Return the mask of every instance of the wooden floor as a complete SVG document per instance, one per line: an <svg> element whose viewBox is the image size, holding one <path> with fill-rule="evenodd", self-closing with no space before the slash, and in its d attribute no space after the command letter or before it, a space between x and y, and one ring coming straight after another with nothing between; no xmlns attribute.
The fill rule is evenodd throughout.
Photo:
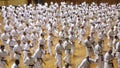
<svg viewBox="0 0 120 68"><path fill-rule="evenodd" d="M76 43L76 48L75 53L76 57L72 57L72 68L77 68L78 66L85 57L86 55L86 50L84 46L85 45L79 44L78 43L77 39L76 41L75 45ZM48 60L44 62L46 62L46 65L44 65L44 68L56 68L55 61L56 63L55 56L50 57L51 56L47 55L46 56ZM9 56L7 58L9 65L8 64L7 68L11 68L11 66L13 63L13 61L10 61ZM54 41L54 45L52 49L54 54L55 55L54 48L57 42L58 38L55 38ZM24 64L22 59L24 58L21 58L20 67L21 68L26 68ZM107 51L108 50L107 45L107 41L108 41L106 38L105 43L105 50ZM1 17L1 13L0 16L0 23L4 24L3 23L3 18ZM116 60L114 61L115 67L115 68L119 68L117 66L117 61ZM95 63L91 65L91 68L96 68L96 64ZM87 30L87 34L88 32L89 33L89 27ZM4 30L3 29L2 26L0 29ZM0 43L1 44L2 44L1 40ZM86 35L87 36L89 34ZM64 58L64 55L63 56ZM23 57L23 56L22 55L22 57ZM93 57L94 59L94 56ZM64 63L63 64L64 66Z"/></svg>

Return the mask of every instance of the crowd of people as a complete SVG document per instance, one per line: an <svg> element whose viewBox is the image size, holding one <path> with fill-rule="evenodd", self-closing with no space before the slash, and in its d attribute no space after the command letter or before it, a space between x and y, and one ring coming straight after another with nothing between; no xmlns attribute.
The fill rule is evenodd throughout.
<svg viewBox="0 0 120 68"><path fill-rule="evenodd" d="M16 7L11 5L7 6L2 6L2 10L1 10L3 18L4 18L4 29L1 33L1 34L0 38L3 43L0 48L0 68L6 68L7 62L6 57L10 55L10 61L16 60L15 61L11 68L20 68L19 64L21 60L21 55L23 55L23 63L29 68L44 68L45 61L43 60L46 60L46 54L48 54L53 57L53 50L55 51L56 67L57 68L70 68L72 64L71 63L71 56L75 56L75 52L76 48L75 41L78 41L78 43L84 45L86 48L86 55L87 57L82 61L78 67L79 68L90 68L90 64L93 63L97 63L97 68L114 68L114 64L112 60L117 59L118 63L118 68L120 68L120 40L119 42L120 36L120 3L118 4L109 5L108 3L100 3L99 5L93 2L90 4L86 4L88 3L84 2L80 4L74 4L72 3L68 4L65 2L61 2L60 4L51 2L50 4L46 3L44 3L44 5L39 4L33 5L32 4L28 5L24 4L25 5L19 5ZM105 50L105 46L107 46L109 50L107 52L103 51ZM54 44L55 39L56 41L56 38L59 38L57 44ZM107 44L105 44L105 39L109 39L108 40ZM65 66L61 65L63 64L63 60L65 62ZM66 53L65 54L64 58L62 58L64 52ZM52 49L53 45L55 45L55 49ZM90 58L95 55L96 58ZM7 49L7 45L9 46L9 50Z"/></svg>

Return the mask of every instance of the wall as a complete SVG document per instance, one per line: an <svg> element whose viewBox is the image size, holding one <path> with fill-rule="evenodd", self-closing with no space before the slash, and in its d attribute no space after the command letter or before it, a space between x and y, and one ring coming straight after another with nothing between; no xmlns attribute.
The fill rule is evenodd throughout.
<svg viewBox="0 0 120 68"><path fill-rule="evenodd" d="M21 5L27 3L27 0L0 0L0 6L7 5L5 6L10 5L12 4L13 5Z"/></svg>
<svg viewBox="0 0 120 68"><path fill-rule="evenodd" d="M88 3L94 2L93 1L97 3L104 2L108 2L109 4L120 3L120 0L44 0L42 1L50 3L51 1L54 2L58 2L59 3L63 1L68 2L78 3L78 4L83 2L86 1ZM27 3L28 0L0 0L0 6L5 5L11 5L9 4L16 5L21 5Z"/></svg>
<svg viewBox="0 0 120 68"><path fill-rule="evenodd" d="M61 1L69 2L78 3L78 4L83 2L86 1L88 3L94 2L98 3L102 2L106 2L110 4L120 3L120 0L44 0L44 2L52 2L50 1L57 2L63 2Z"/></svg>

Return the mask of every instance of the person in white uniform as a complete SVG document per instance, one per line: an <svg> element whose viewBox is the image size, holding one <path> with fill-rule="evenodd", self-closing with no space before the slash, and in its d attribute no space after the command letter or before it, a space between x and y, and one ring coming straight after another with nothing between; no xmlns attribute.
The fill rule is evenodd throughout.
<svg viewBox="0 0 120 68"><path fill-rule="evenodd" d="M104 68L104 61L103 52L103 48L101 42L103 41L99 40L97 45L95 47L95 49L94 49L97 61L97 68Z"/></svg>
<svg viewBox="0 0 120 68"><path fill-rule="evenodd" d="M96 61L88 56L84 59L83 59L81 63L78 67L79 68L90 68L91 63L97 62Z"/></svg>
<svg viewBox="0 0 120 68"><path fill-rule="evenodd" d="M83 41L84 39L84 35L85 37L86 32L85 28L82 26L79 32L77 33L79 33L79 37L78 38L80 44L82 42L83 43L82 39Z"/></svg>
<svg viewBox="0 0 120 68"><path fill-rule="evenodd" d="M118 68L120 68L120 42L117 42L116 47L116 56L118 64Z"/></svg>
<svg viewBox="0 0 120 68"><path fill-rule="evenodd" d="M15 45L13 49L14 53L14 58L20 60L21 56L21 52L23 51L21 44L21 41L19 40L17 40L17 44Z"/></svg>
<svg viewBox="0 0 120 68"><path fill-rule="evenodd" d="M1 45L0 48L0 68L6 68L6 65L8 65L7 59L6 58L8 54L7 50L3 49L5 48L4 45Z"/></svg>
<svg viewBox="0 0 120 68"><path fill-rule="evenodd" d="M71 64L71 52L72 42L68 39L70 38L64 38L66 39L64 43L63 44L64 50L65 48L65 53L64 62Z"/></svg>
<svg viewBox="0 0 120 68"><path fill-rule="evenodd" d="M48 45L48 54L50 54L52 56L53 55L52 51L53 41L53 37L52 33L50 33L47 39Z"/></svg>
<svg viewBox="0 0 120 68"><path fill-rule="evenodd" d="M114 68L113 62L114 56L112 54L112 50L110 49L104 56L104 68Z"/></svg>
<svg viewBox="0 0 120 68"><path fill-rule="evenodd" d="M113 40L113 53L116 54L116 48L117 50L116 46L118 45L119 40L118 36L115 36Z"/></svg>
<svg viewBox="0 0 120 68"><path fill-rule="evenodd" d="M31 48L32 48L32 46L29 40L28 40L26 44L25 43L23 50L24 48L24 53L23 51L24 55L24 59L23 57L24 60L27 56L27 53L29 53Z"/></svg>
<svg viewBox="0 0 120 68"><path fill-rule="evenodd" d="M7 40L9 39L9 35L5 30L4 33L1 34L1 39L4 45L6 46L7 44Z"/></svg>
<svg viewBox="0 0 120 68"><path fill-rule="evenodd" d="M45 39L43 34L41 34L39 42L39 45L42 45L43 47L44 54L43 55L46 60L45 53L46 55L45 46Z"/></svg>
<svg viewBox="0 0 120 68"><path fill-rule="evenodd" d="M13 30L11 30L10 34L16 41L18 39L18 35L19 35L16 27L15 26Z"/></svg>
<svg viewBox="0 0 120 68"><path fill-rule="evenodd" d="M33 48L33 52L35 52L38 41L38 34L35 32L34 31L31 35L32 44Z"/></svg>
<svg viewBox="0 0 120 68"><path fill-rule="evenodd" d="M19 63L20 64L19 60L14 60L16 61L12 64L11 68L20 68L20 67Z"/></svg>
<svg viewBox="0 0 120 68"><path fill-rule="evenodd" d="M59 43L55 46L56 56L55 54L57 68L62 68L62 51L64 51L63 45L62 44L62 40L59 40Z"/></svg>
<svg viewBox="0 0 120 68"><path fill-rule="evenodd" d="M111 47L112 47L112 44L114 36L114 28L111 28L108 32L108 41L109 39L108 46Z"/></svg>
<svg viewBox="0 0 120 68"><path fill-rule="evenodd" d="M75 56L75 43L76 37L74 33L72 32L70 32L69 38L72 43L71 52L72 55Z"/></svg>
<svg viewBox="0 0 120 68"><path fill-rule="evenodd" d="M25 58L24 63L27 67L28 68L35 68L35 58L33 58L31 53L27 53L27 57Z"/></svg>
<svg viewBox="0 0 120 68"><path fill-rule="evenodd" d="M36 61L35 66L35 68L43 68L43 63L45 64L44 60L43 62L43 57L42 58L43 54L44 56L43 45L39 45L37 50L35 52L33 56L34 57Z"/></svg>
<svg viewBox="0 0 120 68"><path fill-rule="evenodd" d="M23 35L19 36L21 37L21 42L24 46L28 40L27 35L26 37L26 32L23 32Z"/></svg>
<svg viewBox="0 0 120 68"><path fill-rule="evenodd" d="M86 48L87 55L91 57L94 53L93 48L94 50L94 48L90 40L90 36L88 36L86 40L85 39L84 44Z"/></svg>
<svg viewBox="0 0 120 68"><path fill-rule="evenodd" d="M13 60L14 58L14 53L13 49L14 47L17 43L17 41L12 37L14 36L10 36L10 38L7 42L8 46L9 44L10 52L10 60Z"/></svg>

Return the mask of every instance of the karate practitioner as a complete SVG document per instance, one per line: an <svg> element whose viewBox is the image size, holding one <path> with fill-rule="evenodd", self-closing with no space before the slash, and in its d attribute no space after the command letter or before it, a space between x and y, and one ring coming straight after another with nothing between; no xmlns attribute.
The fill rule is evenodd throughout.
<svg viewBox="0 0 120 68"><path fill-rule="evenodd" d="M6 68L6 65L8 65L7 59L6 58L8 54L7 49L6 51L4 45L1 45L0 48L0 68Z"/></svg>
<svg viewBox="0 0 120 68"><path fill-rule="evenodd" d="M27 53L27 57L25 58L24 63L27 67L28 68L35 68L35 59L33 58L31 53Z"/></svg>
<svg viewBox="0 0 120 68"><path fill-rule="evenodd" d="M92 59L88 56L84 59L83 59L81 63L78 67L79 68L90 68L91 63L94 63L96 61Z"/></svg>
<svg viewBox="0 0 120 68"><path fill-rule="evenodd" d="M11 68L20 68L20 67L19 63L20 64L19 60L15 60L14 64L12 64Z"/></svg>
<svg viewBox="0 0 120 68"><path fill-rule="evenodd" d="M104 68L104 63L103 50L102 43L101 42L103 41L99 40L97 45L95 47L95 53L97 61L97 68Z"/></svg>
<svg viewBox="0 0 120 68"><path fill-rule="evenodd" d="M35 52L33 56L34 57L36 61L35 66L35 68L43 68L43 62L45 65L45 62L43 60L44 50L43 49L43 45L40 44L38 47L38 48Z"/></svg>
<svg viewBox="0 0 120 68"><path fill-rule="evenodd" d="M104 68L114 68L114 66L113 62L114 56L112 54L112 50L109 50L104 56Z"/></svg>
<svg viewBox="0 0 120 68"><path fill-rule="evenodd" d="M94 50L94 48L90 40L90 36L88 36L86 40L84 42L85 48L86 46L87 55L91 57L94 53L93 48Z"/></svg>
<svg viewBox="0 0 120 68"><path fill-rule="evenodd" d="M72 42L68 39L70 38L65 38L65 42L63 44L64 50L65 48L65 53L64 62L71 64L71 52Z"/></svg>
<svg viewBox="0 0 120 68"><path fill-rule="evenodd" d="M7 42L9 46L10 50L10 60L13 60L14 58L14 53L13 49L14 47L17 43L17 41L12 37L14 36L10 36L10 38Z"/></svg>
<svg viewBox="0 0 120 68"><path fill-rule="evenodd" d="M64 50L63 46L62 42L63 44L62 40L59 40L59 41L55 48L56 53L55 58L56 58L56 62L57 68L62 68L62 53Z"/></svg>
<svg viewBox="0 0 120 68"><path fill-rule="evenodd" d="M22 47L21 42L22 41L18 40L16 45L14 46L13 50L15 54L14 53L14 58L20 60L22 51L23 51Z"/></svg>

